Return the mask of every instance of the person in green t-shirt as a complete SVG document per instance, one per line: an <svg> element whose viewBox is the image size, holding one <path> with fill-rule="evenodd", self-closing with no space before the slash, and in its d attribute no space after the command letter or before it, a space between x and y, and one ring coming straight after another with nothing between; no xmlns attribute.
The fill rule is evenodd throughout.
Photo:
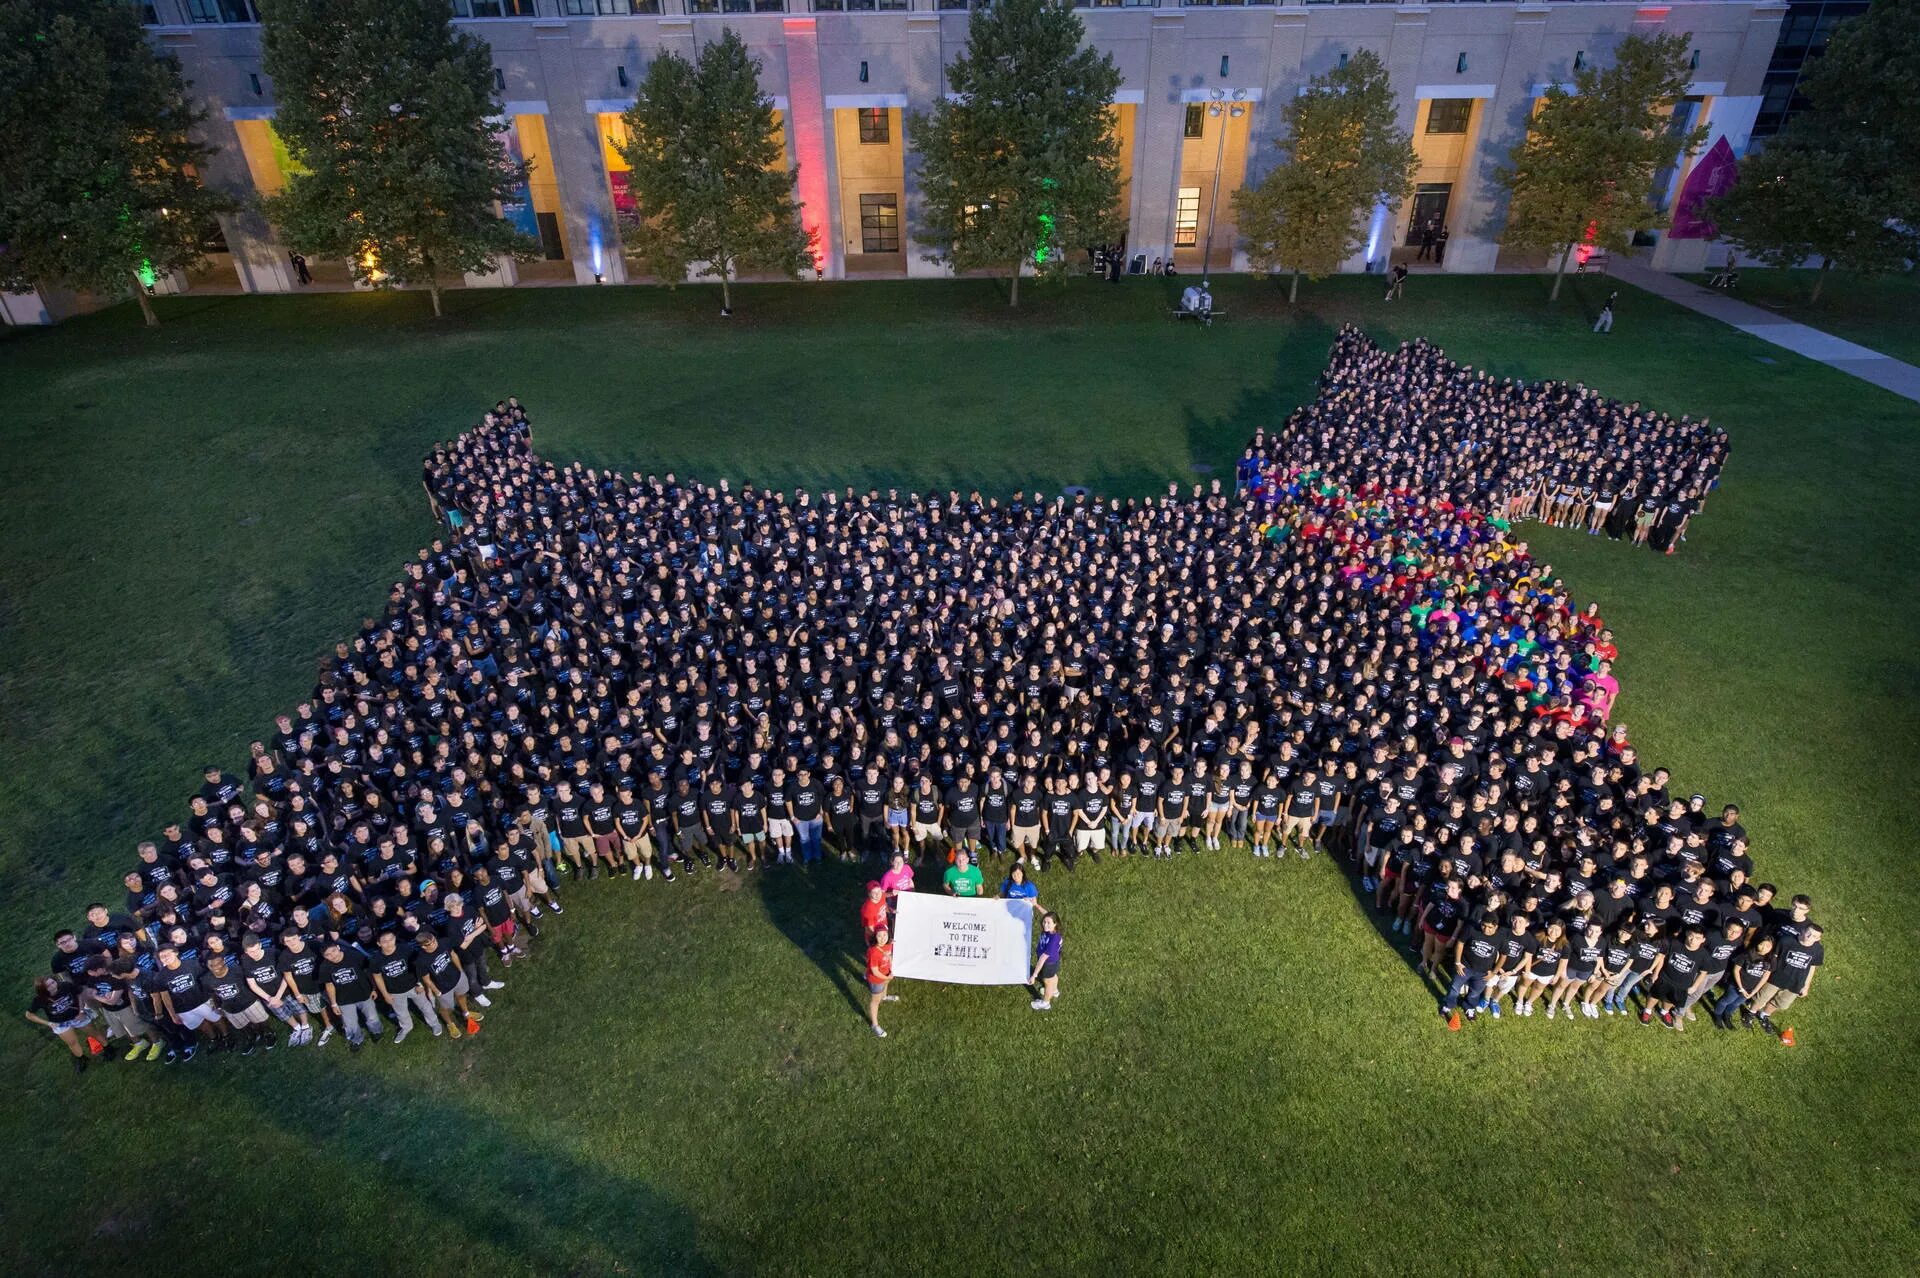
<svg viewBox="0 0 1920 1278"><path fill-rule="evenodd" d="M982 895L984 890L983 877L979 869L973 866L969 854L961 850L956 855L954 863L945 872L943 880L947 894L959 897L977 897Z"/></svg>

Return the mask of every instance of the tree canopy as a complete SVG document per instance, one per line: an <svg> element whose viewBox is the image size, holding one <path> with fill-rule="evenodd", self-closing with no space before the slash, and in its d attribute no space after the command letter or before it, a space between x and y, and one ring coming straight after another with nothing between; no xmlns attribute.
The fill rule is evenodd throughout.
<svg viewBox="0 0 1920 1278"><path fill-rule="evenodd" d="M492 271L499 257L532 258L537 247L500 217L499 201L513 199L527 171L509 159L502 136L507 126L494 99L491 55L484 41L454 29L446 0L263 0L264 68L273 79L279 102L274 124L294 164L284 191L260 202L289 244L310 255L347 259L355 280L375 286L426 286L436 315L440 312L442 274Z"/></svg>
<svg viewBox="0 0 1920 1278"><path fill-rule="evenodd" d="M920 200L915 235L933 258L958 270L1005 269L1011 276L1010 304L1017 305L1020 271L1029 268L1042 277L1062 274L1079 248L1112 243L1121 235L1120 162L1111 106L1122 78L1111 56L1082 46L1083 23L1061 0L998 0L970 13L968 48L945 69L949 93L930 113L913 115L908 129L919 158Z"/></svg>
<svg viewBox="0 0 1920 1278"><path fill-rule="evenodd" d="M629 137L620 149L630 167L629 184L636 210L622 220L624 250L671 285L690 273L720 278L723 315L731 312L730 281L740 268L779 272L796 278L812 266L816 246L801 224L795 195L798 167L788 167L772 100L759 86L759 66L738 34L729 28L691 60L666 50L650 66L625 117Z"/></svg>
<svg viewBox="0 0 1920 1278"><path fill-rule="evenodd" d="M1608 66L1587 65L1576 70L1573 89L1555 83L1540 101L1526 137L1511 150L1509 162L1495 174L1510 196L1501 242L1503 246L1559 252L1552 296L1557 298L1565 269L1577 244L1624 252L1637 232L1663 227L1669 220L1653 192L1657 174L1705 140L1705 128L1673 129L1670 111L1684 97L1691 77L1688 36L1663 34L1626 36Z"/></svg>
<svg viewBox="0 0 1920 1278"><path fill-rule="evenodd" d="M1835 265L1870 275L1898 270L1920 256L1920 4L1912 0L1882 0L1865 13L1838 26L1823 56L1813 61L1802 80L1810 107L1790 117L1784 130L1744 157L1735 187L1705 209L1721 237L1773 266L1790 267L1816 256L1822 261L1811 299L1817 302L1827 269Z"/></svg>
<svg viewBox="0 0 1920 1278"><path fill-rule="evenodd" d="M210 151L191 136L203 116L189 104L179 64L148 45L136 7L118 0L10 0L0 7L0 286L20 292L51 285L113 297L133 292L149 326L158 322L146 292L157 278L201 264L215 216L234 206L228 196L202 187L198 173Z"/></svg>
<svg viewBox="0 0 1920 1278"><path fill-rule="evenodd" d="M1258 184L1235 192L1233 200L1237 224L1253 266L1267 271L1292 270L1290 296L1295 299L1301 274L1316 280L1335 271L1363 245L1372 211L1380 204L1396 205L1411 193L1419 162L1409 135L1397 126L1397 104L1385 66L1373 51L1359 50L1341 67L1314 77L1305 90L1282 109L1287 133L1275 142L1287 157Z"/></svg>

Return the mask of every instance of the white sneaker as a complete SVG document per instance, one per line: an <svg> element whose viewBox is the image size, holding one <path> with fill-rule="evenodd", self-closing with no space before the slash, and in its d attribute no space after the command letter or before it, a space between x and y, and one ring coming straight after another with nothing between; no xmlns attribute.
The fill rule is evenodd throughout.
<svg viewBox="0 0 1920 1278"><path fill-rule="evenodd" d="M632 880L637 882L641 880L643 876L641 867L637 865L632 869Z"/></svg>
<svg viewBox="0 0 1920 1278"><path fill-rule="evenodd" d="M397 1030L393 1042L394 1046L397 1046L404 1042L411 1032L411 1027Z"/></svg>
<svg viewBox="0 0 1920 1278"><path fill-rule="evenodd" d="M335 1030L331 1023L323 1026L320 1036L316 1045L323 1048L334 1035Z"/></svg>
<svg viewBox="0 0 1920 1278"><path fill-rule="evenodd" d="M1546 1019L1556 1019L1557 1008L1550 1004L1547 1009L1546 1014Z"/></svg>
<svg viewBox="0 0 1920 1278"><path fill-rule="evenodd" d="M887 1030L876 1024L872 1026L876 1036L880 1038L887 1038Z"/></svg>
<svg viewBox="0 0 1920 1278"><path fill-rule="evenodd" d="M644 878L650 881L654 876L654 869L651 863L643 865L644 874Z"/></svg>
<svg viewBox="0 0 1920 1278"><path fill-rule="evenodd" d="M473 1001L482 1007L491 1007L492 1003L490 999L484 994L476 994Z"/></svg>
<svg viewBox="0 0 1920 1278"><path fill-rule="evenodd" d="M1035 999L1030 1002L1031 1009L1038 1011L1048 1011L1052 1007L1049 1001L1041 999Z"/></svg>
<svg viewBox="0 0 1920 1278"><path fill-rule="evenodd" d="M895 1002L899 1001L899 996L889 994L884 996L882 1002Z"/></svg>
<svg viewBox="0 0 1920 1278"><path fill-rule="evenodd" d="M504 982L497 981L488 981L483 988L487 990L500 990L505 988Z"/></svg>

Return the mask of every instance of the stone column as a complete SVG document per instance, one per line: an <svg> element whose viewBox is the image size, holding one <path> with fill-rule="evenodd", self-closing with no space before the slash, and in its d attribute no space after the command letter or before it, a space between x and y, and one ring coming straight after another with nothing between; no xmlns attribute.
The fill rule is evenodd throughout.
<svg viewBox="0 0 1920 1278"><path fill-rule="evenodd" d="M1475 136L1470 141L1470 155L1458 192L1460 210L1451 218L1452 228L1443 269L1454 273L1482 273L1494 270L1499 248L1496 237L1504 224L1505 192L1493 179L1494 171L1506 162L1511 148L1526 136L1534 100L1533 87L1543 69L1539 63L1550 8L1542 3L1523 3L1515 8L1506 57L1498 77L1496 95L1481 102Z"/></svg>

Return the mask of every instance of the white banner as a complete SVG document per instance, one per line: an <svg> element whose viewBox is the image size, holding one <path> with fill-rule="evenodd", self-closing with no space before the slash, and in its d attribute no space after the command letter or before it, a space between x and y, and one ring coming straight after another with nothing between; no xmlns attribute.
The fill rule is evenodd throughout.
<svg viewBox="0 0 1920 1278"><path fill-rule="evenodd" d="M1032 901L1020 899L958 898L922 893L901 893L897 898L892 974L899 977L968 984L1025 984L1031 973Z"/></svg>

